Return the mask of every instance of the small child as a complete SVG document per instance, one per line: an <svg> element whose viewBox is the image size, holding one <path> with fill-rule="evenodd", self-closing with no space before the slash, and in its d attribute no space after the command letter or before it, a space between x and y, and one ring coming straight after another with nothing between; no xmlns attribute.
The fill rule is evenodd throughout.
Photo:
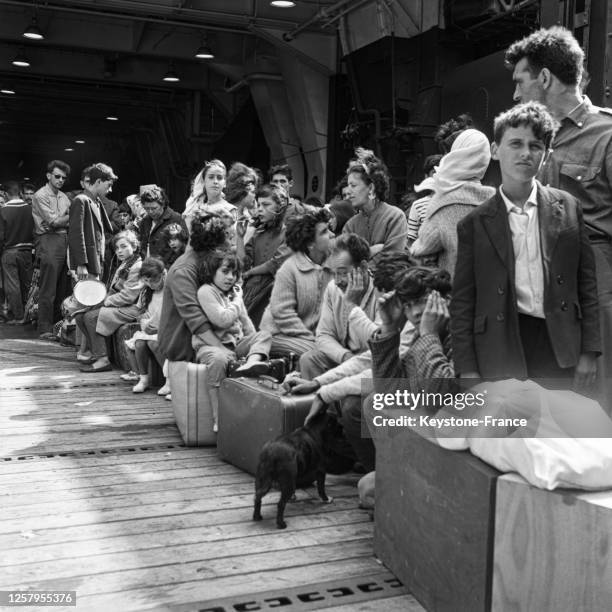
<svg viewBox="0 0 612 612"><path fill-rule="evenodd" d="M247 356L247 361L235 371L234 376L255 376L268 373L270 367L264 361L268 359L271 343L271 335L266 332L257 332L247 313L243 302L241 288L236 284L240 277L241 269L240 261L234 252L229 250L220 250L212 253L202 263L200 273L201 286L197 293L198 300L212 327L213 332L222 346L212 346L205 343L200 336L193 336L192 345L197 354L197 362L208 365L208 377L211 406L213 414L214 432L218 430L218 398L219 386L226 375L228 363L236 358Z"/></svg>
<svg viewBox="0 0 612 612"><path fill-rule="evenodd" d="M160 255L165 265L168 270L177 258L185 252L189 238L187 230L177 223L174 223L167 226L162 230L164 242Z"/></svg>
<svg viewBox="0 0 612 612"><path fill-rule="evenodd" d="M138 275L144 286L140 299L142 307L146 309L139 319L140 329L126 342L126 346L131 350L130 360L134 365L133 369L139 379L132 389L133 393L141 393L149 388L149 369L151 356L155 357L162 369L165 361L159 349L157 334L161 310L166 273L163 261L159 258L149 257L143 262ZM158 391L158 395L167 397L170 393L170 387L167 378L165 383ZM125 380L132 380L131 373L120 377Z"/></svg>

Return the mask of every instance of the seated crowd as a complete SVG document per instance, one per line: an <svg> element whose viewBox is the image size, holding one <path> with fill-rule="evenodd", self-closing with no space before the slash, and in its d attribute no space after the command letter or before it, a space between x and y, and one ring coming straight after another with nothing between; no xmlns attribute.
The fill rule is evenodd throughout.
<svg viewBox="0 0 612 612"><path fill-rule="evenodd" d="M97 162L81 172L82 191L66 194L61 190L71 168L61 160L49 163L46 185L32 195L32 185L5 184L8 200L0 211L0 239L8 324L19 324L32 316L28 297L34 264L39 269L37 320L41 340L53 339L61 298L68 294L64 266L72 272L72 281L94 279L104 282L108 290L102 305L76 313L79 368L90 374L112 369L105 339L126 323L139 323L128 343L133 369L121 377L134 382L134 394L149 389L151 362L192 361L206 364L215 431L218 427L218 389L234 360L233 376L257 376L269 373L269 357L299 357L299 369L284 381L290 394L316 393L309 418L333 405L357 460L367 472L374 469L374 446L368 435L363 399L389 379L400 379L410 389L450 388L457 377L491 378L547 376L568 379L583 388L592 382L600 349L597 295L593 258L577 203L569 194L541 186L535 179L556 130L553 119L542 105L528 102L496 118L493 157L501 163L502 189L481 185L491 157L488 139L466 121L457 129L432 174L419 188L429 194L417 201L427 212L422 219L388 203L389 175L384 162L360 147L349 165L340 197L325 207L304 203L291 195L292 177L288 166L271 168L269 184L261 185L260 172L237 162L228 171L221 160L208 161L197 175L182 216L172 208L162 187L147 184L119 205L107 197L117 177L109 166ZM555 246L547 242L547 228L533 229L530 207L534 201L555 202ZM171 391L168 379L158 392L168 397ZM516 155L527 160L517 171Z"/></svg>

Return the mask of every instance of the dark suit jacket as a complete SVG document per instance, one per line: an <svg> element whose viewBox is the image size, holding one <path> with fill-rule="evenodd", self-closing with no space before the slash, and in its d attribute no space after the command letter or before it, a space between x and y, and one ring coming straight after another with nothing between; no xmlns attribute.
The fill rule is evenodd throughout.
<svg viewBox="0 0 612 612"><path fill-rule="evenodd" d="M520 338L515 287L515 260L507 210L499 192L461 221L458 226L458 253L450 311L454 361L457 374L477 370L483 378L528 377ZM600 334L598 316L598 301L594 257L586 235L580 206L572 196L560 190L544 187L538 183L537 192L541 250L544 278L544 313L551 344L559 367L575 367L581 353L588 352L600 353Z"/></svg>
<svg viewBox="0 0 612 612"><path fill-rule="evenodd" d="M87 194L83 193L76 196L71 204L69 214L68 241L70 261L70 268L75 271L79 265L87 266L89 274L100 275L102 271L101 263L104 255L102 251L105 233L112 233L112 227L105 210L101 204L97 206Z"/></svg>

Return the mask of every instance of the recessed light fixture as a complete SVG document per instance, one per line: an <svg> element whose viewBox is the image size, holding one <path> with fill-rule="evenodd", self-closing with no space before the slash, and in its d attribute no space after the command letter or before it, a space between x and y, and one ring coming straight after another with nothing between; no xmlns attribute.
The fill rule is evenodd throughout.
<svg viewBox="0 0 612 612"><path fill-rule="evenodd" d="M291 8L295 7L296 3L290 0L272 0L269 5L279 8Z"/></svg>
<svg viewBox="0 0 612 612"><path fill-rule="evenodd" d="M8 95L15 95L16 92L14 90L10 89L0 89L0 93Z"/></svg>
<svg viewBox="0 0 612 612"><path fill-rule="evenodd" d="M29 181L32 179L29 177L24 177L23 181L24 180L25 181Z"/></svg>
<svg viewBox="0 0 612 612"><path fill-rule="evenodd" d="M211 49L208 45L204 44L204 45L200 46L195 55L196 58L203 59L213 59L215 56Z"/></svg>
<svg viewBox="0 0 612 612"><path fill-rule="evenodd" d="M75 140L75 143L78 144L85 144L85 141L83 140Z"/></svg>
<svg viewBox="0 0 612 612"><path fill-rule="evenodd" d="M117 121L120 119L114 114L109 114L106 118L107 120L112 121Z"/></svg>
<svg viewBox="0 0 612 612"><path fill-rule="evenodd" d="M16 55L17 56L13 59L12 63L14 66L23 67L30 67L31 64L25 55L23 49Z"/></svg>
<svg viewBox="0 0 612 612"><path fill-rule="evenodd" d="M22 36L28 39L33 40L40 40L44 39L44 35L38 26L36 17L34 16L32 19L31 23L26 29L23 33Z"/></svg>
<svg viewBox="0 0 612 612"><path fill-rule="evenodd" d="M72 148L65 148L64 151L69 152L71 152L75 150Z"/></svg>
<svg viewBox="0 0 612 612"><path fill-rule="evenodd" d="M169 65L169 66L168 70L163 78L164 82L179 82L180 80L179 76L177 74L174 69L174 65L172 61Z"/></svg>

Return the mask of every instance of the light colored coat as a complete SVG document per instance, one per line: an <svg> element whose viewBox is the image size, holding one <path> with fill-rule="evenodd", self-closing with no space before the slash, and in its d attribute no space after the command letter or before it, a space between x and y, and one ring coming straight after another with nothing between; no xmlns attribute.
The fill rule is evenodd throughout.
<svg viewBox="0 0 612 612"><path fill-rule="evenodd" d="M277 272L269 304L262 318L260 329L268 332L272 335L283 335L315 340L314 333L319 319L323 293L332 276L332 272L329 268L316 264L303 253L298 252L285 261Z"/></svg>

